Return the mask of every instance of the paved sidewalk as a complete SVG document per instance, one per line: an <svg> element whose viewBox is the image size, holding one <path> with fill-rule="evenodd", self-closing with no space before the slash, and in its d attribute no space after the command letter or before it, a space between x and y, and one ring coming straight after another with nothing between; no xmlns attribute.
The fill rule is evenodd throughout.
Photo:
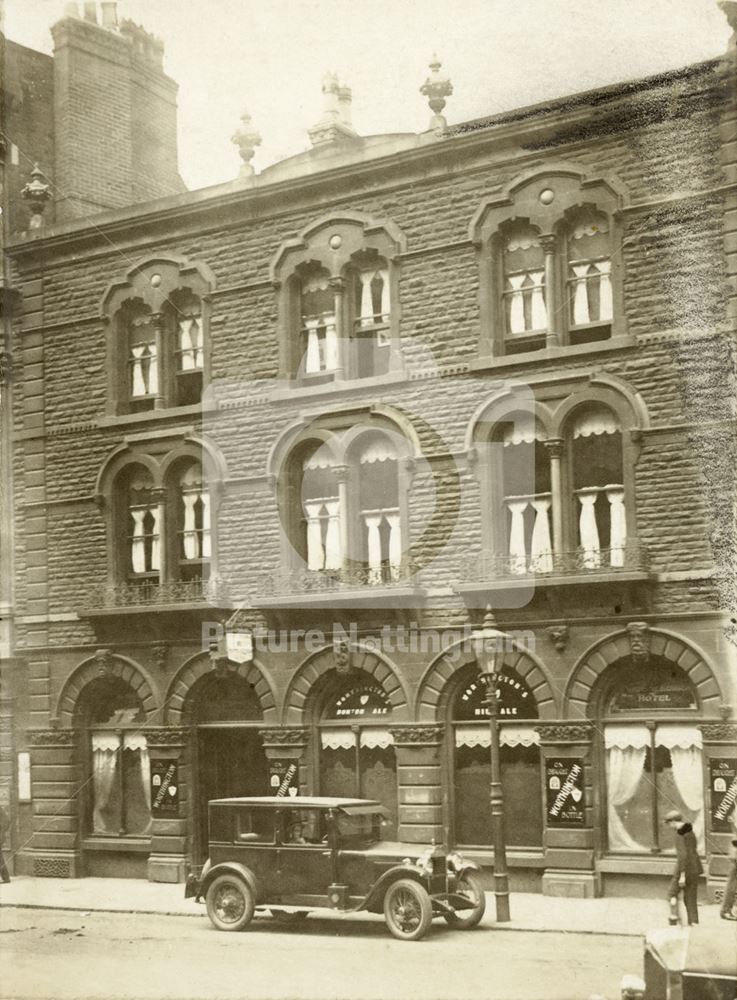
<svg viewBox="0 0 737 1000"><path fill-rule="evenodd" d="M75 879L36 878L17 876L8 884L0 884L0 906L25 907L82 911L141 913L194 916L205 916L204 906L184 899L184 885L155 883L140 880L95 878ZM640 937L648 930L667 926L668 908L665 900L624 898L578 899L561 898L525 893L513 893L511 897L512 921L508 924L500 925L500 929L606 934ZM721 925L717 905L704 905L699 908L701 923L707 926ZM494 924L494 900L492 894L487 894L487 911L483 924ZM359 914L353 919L366 919L368 914Z"/></svg>

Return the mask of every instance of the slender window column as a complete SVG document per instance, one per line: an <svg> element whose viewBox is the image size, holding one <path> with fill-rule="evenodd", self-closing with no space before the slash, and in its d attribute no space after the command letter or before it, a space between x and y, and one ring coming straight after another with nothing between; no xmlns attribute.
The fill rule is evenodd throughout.
<svg viewBox="0 0 737 1000"><path fill-rule="evenodd" d="M169 556L167 541L166 505L167 495L167 489L159 487L151 491L152 500L156 505L156 530L159 538L154 543L156 547L152 547L152 568L159 568L159 578L162 583L172 580L172 568ZM158 567L156 564L158 556Z"/></svg>
<svg viewBox="0 0 737 1000"><path fill-rule="evenodd" d="M551 472L551 491L553 534L553 549L554 555L560 554L564 549L563 534L563 520L561 463L563 454L564 444L563 440L559 438L546 440L545 445L550 456Z"/></svg>
<svg viewBox="0 0 737 1000"><path fill-rule="evenodd" d="M166 405L166 401L163 390L164 380L169 370L165 364L164 351L164 315L160 312L156 312L152 314L155 333L156 368L151 364L149 371L149 387L151 382L155 381L155 394L154 409L162 409Z"/></svg>
<svg viewBox="0 0 737 1000"><path fill-rule="evenodd" d="M340 380L346 378L346 364L347 332L345 328L345 281L341 278L330 278L330 287L334 292L335 312L335 334L336 338L335 353L335 366L333 370L334 378Z"/></svg>
<svg viewBox="0 0 737 1000"><path fill-rule="evenodd" d="M339 523L340 553L341 569L343 573L347 573L349 562L349 549L348 498L349 476L350 470L347 465L333 467L338 485L338 492L339 506L338 511Z"/></svg>
<svg viewBox="0 0 737 1000"><path fill-rule="evenodd" d="M546 348L559 346L560 342L559 329L560 320L558 314L559 310L555 288L555 257L557 241L555 234L545 234L540 237L540 241L544 254L545 289L547 316Z"/></svg>

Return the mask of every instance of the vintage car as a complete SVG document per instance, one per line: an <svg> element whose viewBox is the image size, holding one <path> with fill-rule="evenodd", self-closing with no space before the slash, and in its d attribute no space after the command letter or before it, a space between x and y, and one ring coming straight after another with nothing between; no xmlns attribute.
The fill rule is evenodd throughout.
<svg viewBox="0 0 737 1000"><path fill-rule="evenodd" d="M402 940L418 940L426 934L434 916L442 916L452 928L467 929L477 926L485 911L485 898L477 875L478 867L457 854L436 846L424 849L418 845L381 840L381 828L387 814L378 801L314 797L254 797L213 800L209 804L209 856L199 875L189 875L184 897L205 900L210 920L218 930L237 931L247 927L257 909L268 909L279 922L295 922L306 916L309 910L321 908L346 913L364 910L383 914L392 934Z"/></svg>

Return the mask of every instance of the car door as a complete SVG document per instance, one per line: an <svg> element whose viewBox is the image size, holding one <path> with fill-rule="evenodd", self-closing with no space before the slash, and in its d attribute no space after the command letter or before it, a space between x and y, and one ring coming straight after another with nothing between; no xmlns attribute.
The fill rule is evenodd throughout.
<svg viewBox="0 0 737 1000"><path fill-rule="evenodd" d="M279 829L279 841L277 849L276 889L282 902L295 905L309 901L302 897L317 897L326 898L328 887L331 881L331 852L327 837L327 828L324 810L317 809L285 810L281 814Z"/></svg>

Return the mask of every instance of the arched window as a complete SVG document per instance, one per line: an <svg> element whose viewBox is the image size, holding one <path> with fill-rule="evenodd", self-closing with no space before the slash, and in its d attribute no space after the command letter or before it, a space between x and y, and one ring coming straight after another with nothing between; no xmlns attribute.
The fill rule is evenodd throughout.
<svg viewBox="0 0 737 1000"><path fill-rule="evenodd" d="M124 353L124 376L129 412L137 412L153 408L159 389L159 363L154 323L150 308L140 300L128 300L118 314L119 333L126 345Z"/></svg>
<svg viewBox="0 0 737 1000"><path fill-rule="evenodd" d="M120 523L125 526L120 540L120 562L123 569L122 575L130 582L145 588L147 583L158 583L161 568L162 516L162 500L155 495L153 479L149 471L142 466L130 465L125 468L118 481L118 499L121 512Z"/></svg>
<svg viewBox="0 0 737 1000"><path fill-rule="evenodd" d="M570 425L568 447L573 495L573 514L576 520L576 537L584 568L595 569L603 565L619 568L625 565L626 541L626 520L621 427L618 418L608 407L601 405L590 405L576 411Z"/></svg>
<svg viewBox="0 0 737 1000"><path fill-rule="evenodd" d="M211 553L211 507L209 490L203 482L202 469L198 463L193 463L179 470L177 477L176 504L177 508L177 578L182 581L191 580L206 580L209 576L209 569Z"/></svg>
<svg viewBox="0 0 737 1000"><path fill-rule="evenodd" d="M336 323L336 312L335 295L330 284L330 275L325 269L317 267L307 267L302 273L299 288L299 292L302 357L300 369L305 376L332 374L339 365L338 333Z"/></svg>
<svg viewBox="0 0 737 1000"><path fill-rule="evenodd" d="M343 554L341 548L341 505L333 458L326 448L319 446L306 455L302 462L301 499L304 516L304 548L308 569L315 571L340 571L343 564Z"/></svg>
<svg viewBox="0 0 737 1000"><path fill-rule="evenodd" d="M348 300L352 310L352 340L353 354L351 366L358 378L387 373L390 366L391 334L390 330L391 308L390 275L388 262L374 254L365 253L356 255L346 275L352 294Z"/></svg>
<svg viewBox="0 0 737 1000"><path fill-rule="evenodd" d="M527 721L538 717L535 699L525 681L509 668L504 667L497 679L501 726L501 765L505 812L505 828L507 844L520 847L538 847L542 845L543 819L539 735ZM491 778L489 712L485 703L486 689L475 664L469 664L460 672L457 690L450 706L450 715L454 749L454 816L455 842L462 845L480 847L492 844L490 789Z"/></svg>
<svg viewBox="0 0 737 1000"><path fill-rule="evenodd" d="M367 571L369 584L398 580L401 573L403 555L401 521L399 506L399 485L396 447L386 435L372 434L362 439L358 457L358 485L360 528L359 541L359 560Z"/></svg>
<svg viewBox="0 0 737 1000"><path fill-rule="evenodd" d="M503 227L501 236L504 285L503 292L506 339L506 353L533 350L544 345L548 323L546 303L544 255L538 229L524 221L517 221Z"/></svg>
<svg viewBox="0 0 737 1000"><path fill-rule="evenodd" d="M611 277L612 261L610 226L607 216L590 206L576 208L569 214L566 228L569 335L571 344L590 342L596 340L607 339L610 335L613 316L613 301Z"/></svg>
<svg viewBox="0 0 737 1000"><path fill-rule="evenodd" d="M82 710L89 741L91 784L89 797L88 830L94 836L116 837L143 836L151 831L151 771L149 751L145 734L139 727L145 722L145 714L139 697L130 686L118 678L112 677L92 682L84 692Z"/></svg>
<svg viewBox="0 0 737 1000"><path fill-rule="evenodd" d="M601 706L606 767L607 835L609 850L616 853L644 853L674 850L673 834L663 826L664 816L671 810L679 811L693 825L700 851L704 853L704 824L702 736L694 722L683 721L697 709L696 697L688 677L678 666L664 657L651 655L644 663L625 657L609 666L602 676Z"/></svg>
<svg viewBox="0 0 737 1000"><path fill-rule="evenodd" d="M188 289L176 289L169 297L166 313L168 330L172 332L174 343L173 383L170 395L177 406L198 403L202 397L204 365L204 338L202 309L199 297L195 295Z"/></svg>
<svg viewBox="0 0 737 1000"><path fill-rule="evenodd" d="M510 571L515 574L536 573L550 573L553 569L553 555L551 517L552 500L549 453L545 446L546 432L539 422L527 415L522 415L520 419L508 418L497 427L497 437L501 442L501 469L504 536L503 543Z"/></svg>
<svg viewBox="0 0 737 1000"><path fill-rule="evenodd" d="M352 671L344 677L335 673L330 677L318 710L320 795L367 798L380 801L390 813L392 819L383 833L388 840L395 836L398 818L396 763L392 737L388 727L391 721L391 705L382 687L369 676L359 671Z"/></svg>

